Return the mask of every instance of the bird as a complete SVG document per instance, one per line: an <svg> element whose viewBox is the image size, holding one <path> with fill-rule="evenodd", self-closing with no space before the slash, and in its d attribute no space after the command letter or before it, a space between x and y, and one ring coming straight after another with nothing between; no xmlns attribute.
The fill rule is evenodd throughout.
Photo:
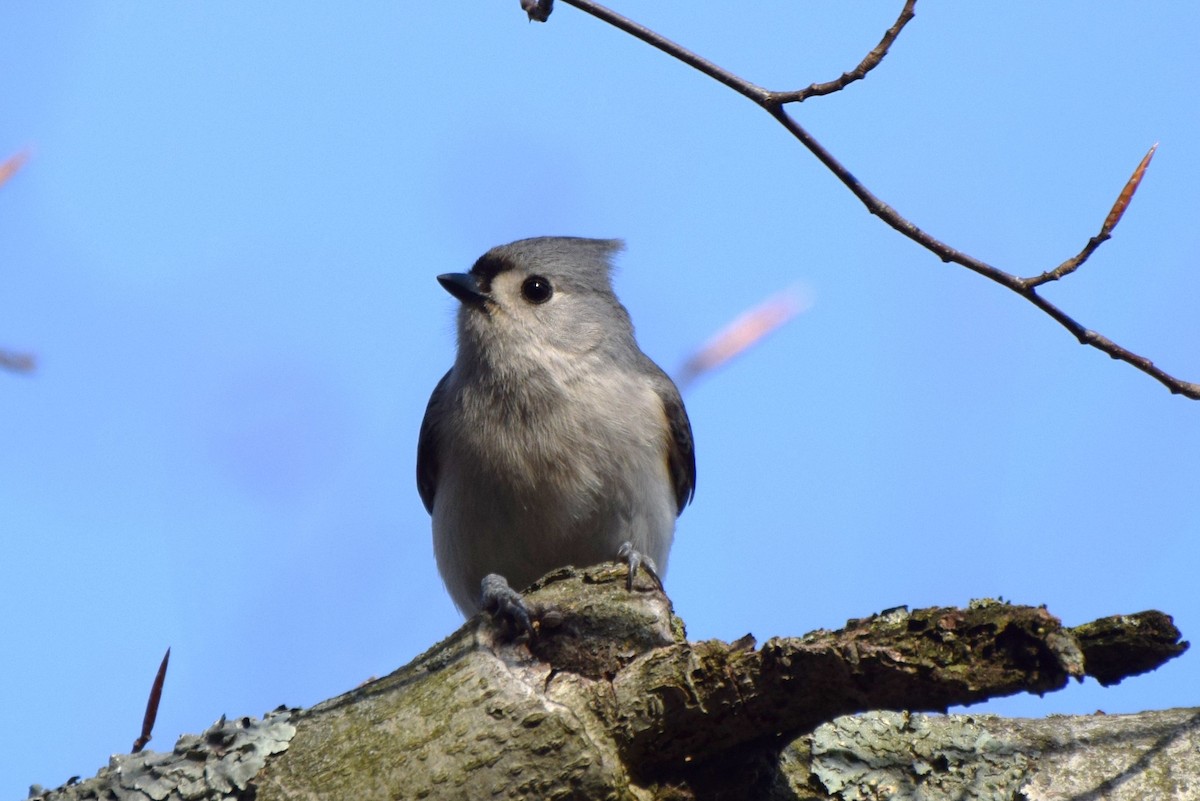
<svg viewBox="0 0 1200 801"><path fill-rule="evenodd" d="M456 360L432 392L420 429L416 471L418 493L431 518L436 564L452 601L467 618L483 609L512 616L528 631L530 621L519 592L546 573L568 565L583 567L623 558L630 564L630 587L639 563L664 576L677 518L695 496L696 466L692 428L679 391L669 376L638 348L630 315L612 288L613 257L624 248L622 240L537 236L490 249L465 273L440 274L436 279L458 302Z"/></svg>

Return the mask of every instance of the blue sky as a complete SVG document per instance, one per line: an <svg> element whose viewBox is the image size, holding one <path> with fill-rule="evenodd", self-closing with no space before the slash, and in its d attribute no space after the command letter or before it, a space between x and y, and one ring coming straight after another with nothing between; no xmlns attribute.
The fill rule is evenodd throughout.
<svg viewBox="0 0 1200 801"><path fill-rule="evenodd" d="M883 226L766 115L734 93L563 4L546 26L526 23L515 0L468 4L5 2L0 71L0 159L27 148L32 158L0 192L0 346L37 355L34 375L0 374L1 698L0 797L90 774L137 737L148 687L165 647L174 648L153 749L227 714L259 714L279 704L309 705L400 666L460 624L434 568L428 520L412 481L417 431L429 392L452 360L454 301L433 280L505 241L546 233L625 238L617 284L646 351L670 372L728 320L781 288L800 285L813 306L746 356L688 389L700 471L696 500L681 518L666 584L693 638L799 634L896 605L957 605L985 595L1044 605L1069 623L1155 607L1174 615L1188 637L1200 632L1200 407L1074 340L1032 306L985 280L938 260ZM1162 145L1135 201L1112 239L1081 272L1044 292L1080 320L1182 377L1200 381L1200 203L1200 71L1194 49L1200 6L1079 3L925 4L881 67L845 93L804 103L797 117L878 195L942 240L1014 273L1037 274L1075 253L1098 229L1121 186L1151 143ZM756 4L749 8L627 0L618 9L758 83L783 90L829 79L854 66L898 14L900 2ZM1005 714L1117 712L1198 704L1195 654L1111 689L1088 682L1052 696L1008 699L986 707Z"/></svg>

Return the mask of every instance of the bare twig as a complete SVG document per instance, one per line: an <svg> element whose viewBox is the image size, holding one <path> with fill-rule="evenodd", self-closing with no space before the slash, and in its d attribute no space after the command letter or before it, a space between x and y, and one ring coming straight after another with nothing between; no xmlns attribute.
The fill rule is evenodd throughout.
<svg viewBox="0 0 1200 801"><path fill-rule="evenodd" d="M642 25L590 0L563 0L567 3L658 49L745 96L760 106L764 106L770 102L773 94L726 70Z"/></svg>
<svg viewBox="0 0 1200 801"><path fill-rule="evenodd" d="M155 723L168 665L170 654L170 648L168 648L160 664L148 698L140 736L133 744L131 753L139 753L152 738L152 731Z"/></svg>
<svg viewBox="0 0 1200 801"><path fill-rule="evenodd" d="M886 31L880 42L863 60L855 69L845 73L837 79L823 83L815 83L804 89L791 92L776 93L774 100L779 103L801 102L809 97L830 94L841 90L854 81L860 80L880 63L903 28L915 15L914 7L917 0L907 0L901 14L891 28Z"/></svg>
<svg viewBox="0 0 1200 801"><path fill-rule="evenodd" d="M1123 191L1100 232L1077 257L1048 272L1031 278L1018 277L955 249L921 229L870 192L862 183L787 112L784 105L816 95L835 92L861 77L880 62L906 23L912 18L915 0L908 0L895 24L885 34L879 45L854 70L827 84L816 84L806 89L782 92L770 91L734 74L645 27L590 0L562 0L567 3L647 43L743 95L768 112L841 181L866 207L869 212L944 261L954 263L980 274L1022 296L1064 327L1082 344L1093 347L1140 370L1166 386L1173 393L1200 401L1200 384L1181 380L1156 367L1151 360L1123 348L1102 335L1088 329L1038 294L1036 290L1039 285L1072 272L1106 239L1127 206L1149 160L1147 156Z"/></svg>

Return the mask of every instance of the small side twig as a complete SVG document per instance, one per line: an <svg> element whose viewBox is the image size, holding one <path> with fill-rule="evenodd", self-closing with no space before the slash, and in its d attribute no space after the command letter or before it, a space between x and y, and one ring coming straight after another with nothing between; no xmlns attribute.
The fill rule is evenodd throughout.
<svg viewBox="0 0 1200 801"><path fill-rule="evenodd" d="M160 664L148 698L140 736L134 741L131 752L135 754L140 752L152 738L152 731L155 723L168 665L170 654L170 648L168 648Z"/></svg>
<svg viewBox="0 0 1200 801"><path fill-rule="evenodd" d="M1091 238L1079 254L1065 261L1057 267L1034 277L1025 280L1026 286L1033 287L1062 278L1078 269L1102 243L1108 240L1132 199L1159 144L1155 143L1148 151L1126 183L1105 220L1099 233Z"/></svg>
<svg viewBox="0 0 1200 801"><path fill-rule="evenodd" d="M801 102L809 97L831 94L841 90L851 83L862 79L873 69L879 65L904 27L915 15L914 9L916 0L906 0L905 6L897 20L885 33L878 45L866 55L857 67L834 80L822 83L815 83L804 89L788 92L774 93L774 102L781 103Z"/></svg>

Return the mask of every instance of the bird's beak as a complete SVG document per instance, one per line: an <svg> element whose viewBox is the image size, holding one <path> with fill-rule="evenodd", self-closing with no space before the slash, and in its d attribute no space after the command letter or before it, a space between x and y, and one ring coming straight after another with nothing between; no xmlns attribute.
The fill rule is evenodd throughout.
<svg viewBox="0 0 1200 801"><path fill-rule="evenodd" d="M450 273L439 275L437 279L444 289L464 304L480 306L488 299L488 295L481 290L476 276L469 273Z"/></svg>

